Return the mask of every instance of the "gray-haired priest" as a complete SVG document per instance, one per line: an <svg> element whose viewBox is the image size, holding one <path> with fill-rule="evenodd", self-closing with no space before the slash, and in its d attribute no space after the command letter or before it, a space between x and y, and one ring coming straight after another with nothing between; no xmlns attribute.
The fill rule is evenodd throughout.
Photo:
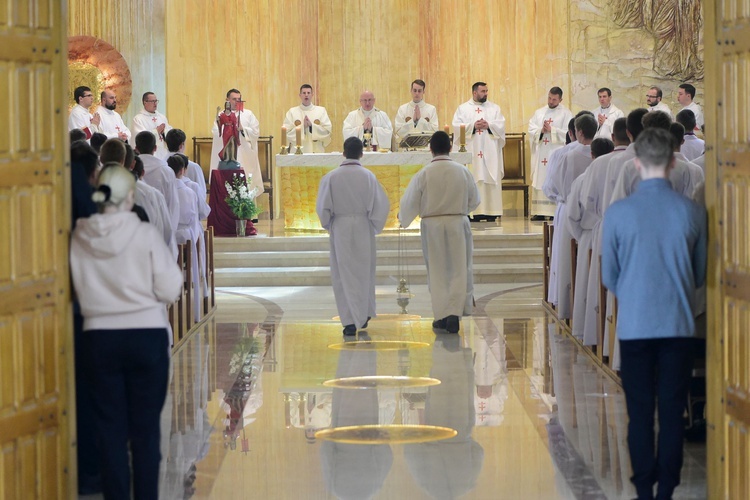
<svg viewBox="0 0 750 500"><path fill-rule="evenodd" d="M371 91L367 90L360 95L360 107L354 111L350 112L344 122L343 129L343 136L344 140L350 137L357 137L364 142L365 150L381 148L390 150L393 131L392 123L386 113L374 107L376 99L374 95ZM374 146L378 148L371 148Z"/></svg>

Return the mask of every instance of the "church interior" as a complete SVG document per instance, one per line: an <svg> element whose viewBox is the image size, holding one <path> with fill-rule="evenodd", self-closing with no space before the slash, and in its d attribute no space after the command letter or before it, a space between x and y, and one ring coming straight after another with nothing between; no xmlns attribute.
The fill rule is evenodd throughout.
<svg viewBox="0 0 750 500"><path fill-rule="evenodd" d="M201 167L207 184L211 179L212 127L229 89L238 89L260 124L257 151L264 190L253 236L216 235L204 221L206 276L201 290L191 290L191 277L169 313L174 334L166 399L161 415L159 499L426 498L616 499L636 497L628 448L628 414L618 368L602 342L584 346L548 299L552 223L531 220L533 141L528 122L556 85L563 90L562 103L574 113L597 108L597 89L611 88L612 102L626 113L646 106L646 93L656 85L664 92L662 101L677 113L679 84L692 83L705 117L705 204L708 214L707 353L693 372L706 389L686 403L686 436L680 482L673 498L750 498L750 341L750 236L747 230L750 213L750 54L750 3L734 0L510 0L503 2L459 2L455 0L228 0L222 3L169 0L20 0L0 8L0 114L7 124L0 137L0 221L7 229L0 254L0 498L104 498L99 490L79 487L81 428L77 424L73 311L75 292L70 279L71 165L68 121L76 86L90 85L96 106L102 90L117 92L117 109L126 125L142 110L141 96L150 91L172 127L186 132L185 154ZM352 338L343 336L329 266L329 240L313 211L320 177L334 166L303 155L280 153L285 112L299 103L300 84L311 84L314 104L326 107L333 127L327 153L343 151L342 125L365 89L375 94L375 106L393 118L415 79L425 80L424 100L437 108L438 131L450 126L456 109L472 97L472 83L484 81L505 119L505 177L502 183L502 218L472 223L474 288L473 315L461 317L459 335L435 330L418 223L398 231L398 207L393 205L385 231L377 237L376 316ZM396 201L424 162L415 152L367 153L380 182ZM180 247L179 262L188 277L194 255Z"/></svg>

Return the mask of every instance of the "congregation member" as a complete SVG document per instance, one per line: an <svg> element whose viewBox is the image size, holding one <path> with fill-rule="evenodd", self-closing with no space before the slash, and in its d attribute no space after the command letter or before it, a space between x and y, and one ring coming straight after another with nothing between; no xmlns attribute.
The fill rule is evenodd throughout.
<svg viewBox="0 0 750 500"><path fill-rule="evenodd" d="M77 103L72 109L69 115L68 122L68 130L71 131L75 129L79 129L83 131L87 140L91 138L93 134L100 131L101 116L97 114L92 115L89 110L93 103L94 96L90 88L86 86L79 86L74 91L74 99Z"/></svg>
<svg viewBox="0 0 750 500"><path fill-rule="evenodd" d="M435 106L428 104L424 100L426 84L422 79L417 79L412 82L410 91L412 99L411 101L400 106L395 117L395 133L400 141L411 135L426 134L431 134L437 131L439 128L438 118Z"/></svg>
<svg viewBox="0 0 750 500"><path fill-rule="evenodd" d="M488 100L488 85L484 82L477 82L472 85L472 98L458 107L453 118L454 144L458 145L461 138L461 129L464 129L467 150L472 153L471 170L480 197L479 204L474 210L473 220L486 220L492 222L503 215L502 182L504 175L504 164L502 150L506 142L505 119L499 105Z"/></svg>
<svg viewBox="0 0 750 500"><path fill-rule="evenodd" d="M686 108L677 113L675 120L685 128L684 142L681 147L680 152L686 157L688 161L692 161L703 155L705 148L705 142L696 136L694 132L696 125L696 116L692 110Z"/></svg>
<svg viewBox="0 0 750 500"><path fill-rule="evenodd" d="M332 125L325 107L315 105L312 101L313 95L313 87L308 84L303 84L299 91L300 105L288 109L283 124L287 131L287 141L294 152L296 145L296 128L301 127L301 144L303 153L324 153L332 138Z"/></svg>
<svg viewBox="0 0 750 500"><path fill-rule="evenodd" d="M376 244L375 235L383 231L390 207L387 195L373 173L363 167L360 160L363 155L363 142L355 137L349 137L344 142L344 160L339 167L326 174L320 182L316 205L316 211L323 228L329 231L331 278L337 307L345 336L354 336L359 328L366 328L370 319L376 315L375 285L376 257Z"/></svg>
<svg viewBox="0 0 750 500"><path fill-rule="evenodd" d="M467 217L480 203L480 194L473 176L464 166L450 159L451 144L449 135L438 130L429 141L433 160L413 176L400 202L399 220L401 227L408 227L417 216L421 216L420 229L423 252L428 274L428 285L434 317L433 328L456 334L459 330L461 316L472 314L473 298L473 242L470 224ZM450 185L450 196L446 196L445 187Z"/></svg>
<svg viewBox="0 0 750 500"><path fill-rule="evenodd" d="M567 127L573 115L562 102L564 93L560 87L551 87L547 97L547 105L537 110L529 121L528 129L531 153L532 183L532 221L539 221L554 215L556 204L545 196L542 190L547 174L547 168L550 156L555 150L566 144Z"/></svg>
<svg viewBox="0 0 750 500"><path fill-rule="evenodd" d="M604 216L602 246L602 283L617 297L619 308L617 331L621 353L621 377L628 414L628 446L633 474L631 478L639 499L653 499L656 484L656 498L672 498L675 487L679 484L683 459L684 411L691 380L695 329L694 312L692 304L696 289L704 283L706 274L707 233L706 210L673 189L669 180L669 171L675 161L668 131L648 127L635 142L636 164L642 180L633 195L611 205ZM658 438L654 430L655 413L658 407Z"/></svg>
<svg viewBox="0 0 750 500"><path fill-rule="evenodd" d="M84 131L80 129L76 128L69 130L69 141L71 145L75 142L81 140L86 141L86 135Z"/></svg>
<svg viewBox="0 0 750 500"><path fill-rule="evenodd" d="M169 365L168 320L165 307L178 299L182 286L182 272L152 225L141 222L131 210L134 198L135 177L123 167L113 166L102 170L94 197L99 213L77 221L72 237L70 253L70 266L74 289L84 318L81 352L83 370L96 411L94 431L98 441L103 494L105 498L130 498L132 491L134 498L158 498L160 452L160 416L167 392Z"/></svg>
<svg viewBox="0 0 750 500"><path fill-rule="evenodd" d="M100 95L100 99L101 103L98 107L96 111L100 118L100 122L99 127L101 132L109 138L117 138L123 141L129 141L131 138L131 130L125 125L121 116L116 110L117 104L117 98L115 93L110 90L103 90Z"/></svg>
<svg viewBox="0 0 750 500"><path fill-rule="evenodd" d="M680 105L683 106L682 110L689 110L693 112L696 124L694 128L690 130L686 129L686 133L691 132L701 132L704 125L704 118L701 106L694 101L696 93L696 88L690 84L684 83L679 85L677 99Z"/></svg>
<svg viewBox="0 0 750 500"><path fill-rule="evenodd" d="M577 117L574 123L576 138L579 145L568 152L558 165L548 171L543 190L546 196L557 203L557 209L554 220L553 256L550 274L555 276L555 282L557 289L557 314L560 319L571 319L571 289L572 285L571 250L571 237L566 220L566 203L574 180L583 173L592 161L590 145L594 138L598 125L597 120L588 112ZM579 255L584 252L588 257L588 248L590 248L590 233L586 233L587 237L579 248Z"/></svg>
<svg viewBox="0 0 750 500"><path fill-rule="evenodd" d="M198 192L201 199L205 200L206 194L206 180L201 166L185 157L187 160L187 167L185 176L199 186ZM187 136L181 129L171 129L166 135L166 143L170 155L179 154L184 155Z"/></svg>
<svg viewBox="0 0 750 500"><path fill-rule="evenodd" d="M649 88L647 92L646 99L647 108L649 112L660 111L666 113L669 117L671 121L673 117L671 110L667 104L662 102L663 93L661 88L654 86Z"/></svg>
<svg viewBox="0 0 750 500"><path fill-rule="evenodd" d="M604 87L598 90L597 93L599 103L599 107L592 111L598 123L598 129L596 134L596 138L603 137L611 140L615 119L624 118L625 114L611 102L612 98L611 89Z"/></svg>
<svg viewBox="0 0 750 500"><path fill-rule="evenodd" d="M698 186L705 183L705 175L702 167L689 160L679 151L684 144L686 132L684 127L681 123L673 122L668 129L673 140L674 156L676 160L676 164L675 168L680 168L680 165L685 165L689 184L681 191L684 195L692 199Z"/></svg>
<svg viewBox="0 0 750 500"><path fill-rule="evenodd" d="M615 146L614 142L608 138L599 137L594 139L591 144L591 156L593 160L599 157L610 153L614 150Z"/></svg>
<svg viewBox="0 0 750 500"><path fill-rule="evenodd" d="M241 92L233 88L226 92L225 107L228 102L230 112L235 117L239 133L239 144L236 144L236 159L247 176L250 176L249 189L256 188L258 196L264 192L263 180L258 159L258 139L260 135L260 125L258 120L251 110L245 108ZM220 160L220 153L224 148L224 144L219 127L220 116L224 111L220 110L212 126L212 132L213 140L210 161L210 171L217 170Z"/></svg>
<svg viewBox="0 0 750 500"><path fill-rule="evenodd" d="M179 197L176 189L174 171L168 166L167 162L155 156L157 147L155 135L145 131L137 134L135 139L136 143L136 148L143 163L144 171L143 180L152 187L160 191L164 196L170 215L170 225L173 232L177 232L180 216L180 208Z"/></svg>
<svg viewBox="0 0 750 500"><path fill-rule="evenodd" d="M168 132L172 128L169 124L165 115L157 111L159 101L153 92L145 92L142 97L143 109L133 117L132 134L135 136L142 132L149 132L154 136L156 147L154 155L161 160L165 160L169 155L166 145L165 137Z"/></svg>
<svg viewBox="0 0 750 500"><path fill-rule="evenodd" d="M107 141L107 136L99 132L95 132L89 140L89 142L93 149L99 153L102 145Z"/></svg>
<svg viewBox="0 0 750 500"><path fill-rule="evenodd" d="M365 150L390 149L392 140L393 129L391 121L385 112L375 107L376 97L370 90L366 90L359 96L360 107L349 113L343 124L343 136L344 140L351 137L355 137L363 141Z"/></svg>

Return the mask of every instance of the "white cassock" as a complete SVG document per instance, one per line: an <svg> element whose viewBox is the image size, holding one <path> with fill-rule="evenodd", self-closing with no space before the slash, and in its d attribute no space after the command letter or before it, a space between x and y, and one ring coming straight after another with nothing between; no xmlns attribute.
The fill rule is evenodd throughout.
<svg viewBox="0 0 750 500"><path fill-rule="evenodd" d="M143 181L160 191L164 196L170 215L170 220L173 232L177 232L180 216L180 205L175 182L176 178L173 170L167 164L164 160L160 159L153 155L145 154L141 154L140 157L144 166L144 172Z"/></svg>
<svg viewBox="0 0 750 500"><path fill-rule="evenodd" d="M439 126L436 108L432 105L425 103L423 100L418 103L411 101L400 106L395 117L395 133L401 141L409 135L420 134L432 134L438 130ZM420 110L421 118L416 122L413 120L415 109L418 106Z"/></svg>
<svg viewBox="0 0 750 500"><path fill-rule="evenodd" d="M508 398L508 373L506 355L506 344L504 336L504 327L503 322L498 322L475 343L475 351L473 363L475 376L475 386L490 389L491 393L480 396L479 391L474 391L474 404L476 419L476 426L498 426L504 421L503 411L505 402Z"/></svg>
<svg viewBox="0 0 750 500"><path fill-rule="evenodd" d="M682 109L687 109L693 111L696 121L696 127L694 132L701 132L701 129L704 124L705 123L701 106L694 102L690 102L692 103L688 105Z"/></svg>
<svg viewBox="0 0 750 500"><path fill-rule="evenodd" d="M705 141L697 137L693 134L684 134L684 142L681 147L680 152L691 162L703 155L705 150Z"/></svg>
<svg viewBox="0 0 750 500"><path fill-rule="evenodd" d="M607 108L602 108L601 106L593 110L594 117L597 121L600 114L607 116L605 122L598 126L598 129L595 138L599 138L600 137L612 140L612 136L614 127L614 123L617 119L625 117L625 113L618 108L613 104L612 104Z"/></svg>
<svg viewBox="0 0 750 500"><path fill-rule="evenodd" d="M188 159L188 164L186 168L185 177L196 183L199 187L197 193L199 196L199 202L205 199L207 191L206 188L206 180L201 166L194 162ZM183 154L181 153L170 152L170 156L177 154ZM205 220L205 217L200 218Z"/></svg>
<svg viewBox="0 0 750 500"><path fill-rule="evenodd" d="M243 129L240 133L240 143L237 148L237 160L246 173L251 175L251 181L248 187L250 189L257 188L257 195L263 194L264 190L263 181L258 158L258 139L260 135L259 122L253 113L248 108L240 112L236 111L232 111L236 116L239 112L239 122ZM223 148L223 141L219 134L217 121L215 118L212 128L213 143L210 159L210 170L212 171L218 168L220 160L219 153Z"/></svg>
<svg viewBox="0 0 750 500"><path fill-rule="evenodd" d="M170 249L175 259L177 258L177 250L174 232L172 225L170 213L163 194L157 189L140 180L136 182L135 191L135 203L142 207L145 211L149 218L149 222L157 227L159 234L163 235L164 241Z"/></svg>
<svg viewBox="0 0 750 500"><path fill-rule="evenodd" d="M473 243L470 225L467 215L480 204L480 196L472 175L464 166L451 160L449 156L435 156L432 161L413 176L400 202L399 220L402 227L408 227L418 214L422 217L420 225L422 246L428 274L428 284L435 319L442 319L450 315L461 316L471 314L473 302ZM446 186L451 186L447 193Z"/></svg>
<svg viewBox="0 0 750 500"><path fill-rule="evenodd" d="M698 184L705 181L702 169L698 166L685 160L684 156L679 153L674 153L675 163L674 167L669 174L669 179L674 190L691 199ZM609 202L611 204L630 195L634 192L641 180L641 177L632 159L625 163L620 171Z"/></svg>
<svg viewBox="0 0 750 500"><path fill-rule="evenodd" d="M99 130L109 138L119 138L119 134L122 133L126 134L126 140L130 140L132 136L129 128L125 124L120 114L101 105L96 110L100 117Z"/></svg>
<svg viewBox="0 0 750 500"><path fill-rule="evenodd" d="M201 226L198 216L198 204L196 194L180 179L175 179L175 184L180 202L180 217L178 227L176 233L176 239L178 244L186 244L189 240L192 255L191 262L193 290L192 296L193 298L193 316L196 322L200 320L200 304L201 300L199 267L197 255L197 242L201 232L200 230Z"/></svg>
<svg viewBox="0 0 750 500"><path fill-rule="evenodd" d="M454 132L454 145L458 145L460 140L460 126L465 124L466 144L467 150L472 152L471 171L478 189L481 201L474 211L478 214L499 216L503 215L502 192L502 179L504 175L504 165L502 150L505 144L505 119L498 105L489 101L480 103L470 100L458 107L454 115L452 123ZM489 130L476 130L474 126L478 119L485 119L489 124Z"/></svg>
<svg viewBox="0 0 750 500"><path fill-rule="evenodd" d="M85 108L79 104L76 104L71 110L68 121L68 130L70 131L74 129L81 129L86 135L86 140L90 139L93 134L100 131L99 127L91 122L93 117L87 108Z"/></svg>
<svg viewBox="0 0 750 500"><path fill-rule="evenodd" d="M386 113L376 108L369 111L364 111L361 107L349 113L344 122L343 129L343 136L344 140L350 137L358 137L361 141L363 138L363 123L366 118L370 117L372 125L372 144L377 146L382 149L391 149L391 144L393 131L392 124Z"/></svg>
<svg viewBox="0 0 750 500"><path fill-rule="evenodd" d="M592 161L590 149L590 145L579 144L577 147L571 148L556 168L549 170L543 189L546 196L557 201L557 210L554 217L553 257L550 272L555 277L557 289L557 311L559 319L567 319L571 317L571 291L572 281L571 242L572 236L569 231L566 222L566 202L574 180L582 174Z"/></svg>
<svg viewBox="0 0 750 500"><path fill-rule="evenodd" d="M550 216L554 214L555 204L544 196L541 190L547 175L547 170L550 156L554 150L565 145L569 122L573 117L572 113L562 103L553 109L545 106L537 110L530 120L528 129L531 154L532 182L533 193L531 215L543 215ZM543 135L541 131L545 122L551 120L551 132Z"/></svg>
<svg viewBox="0 0 750 500"><path fill-rule="evenodd" d="M203 296L207 297L209 293L207 282L206 253L206 245L204 232L200 220L206 220L210 213L211 209L206 200L205 183L203 188L197 183L193 181L185 175L181 179L196 195L197 201L198 217L197 232L198 238L196 243L198 251L198 261L200 277L200 282L203 292Z"/></svg>
<svg viewBox="0 0 750 500"><path fill-rule="evenodd" d="M171 154L168 150L165 139L166 135L172 128L169 124L165 116L157 111L153 113L151 113L143 109L134 116L131 130L133 138L139 133L145 131L150 132L155 136L156 140L157 149L154 155L164 160ZM156 129L163 123L165 126L163 131L160 135Z"/></svg>
<svg viewBox="0 0 750 500"><path fill-rule="evenodd" d="M670 119L674 120L674 119L673 115L669 106L662 102L660 102L654 106L650 106L647 108L649 112L657 111L661 111L666 113L669 115Z"/></svg>
<svg viewBox="0 0 750 500"><path fill-rule="evenodd" d="M302 136L302 149L303 153L324 153L326 147L330 144L332 136L332 125L326 109L321 106L312 105L306 106L301 104L289 109L285 116L284 125L287 129L287 138L288 142L291 146L291 151L294 152L296 145L296 127L300 125ZM310 128L304 127L305 117L308 117L312 125Z"/></svg>
<svg viewBox="0 0 750 500"><path fill-rule="evenodd" d="M376 252L375 235L383 230L389 211L388 197L373 173L363 167L359 160L346 159L339 167L328 173L320 181L316 209L322 227L329 231L331 276L338 311L343 326L354 324L358 329L371 317L376 316L375 288Z"/></svg>
<svg viewBox="0 0 750 500"><path fill-rule="evenodd" d="M692 161L694 164L699 166L703 171L705 177L705 153L694 160Z"/></svg>

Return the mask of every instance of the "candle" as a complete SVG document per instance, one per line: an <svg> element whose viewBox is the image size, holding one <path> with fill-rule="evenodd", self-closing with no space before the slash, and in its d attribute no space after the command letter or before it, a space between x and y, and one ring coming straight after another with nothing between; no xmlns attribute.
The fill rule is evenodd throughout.
<svg viewBox="0 0 750 500"><path fill-rule="evenodd" d="M444 128L444 132L449 135L450 135L450 127L449 125L445 125Z"/></svg>
<svg viewBox="0 0 750 500"><path fill-rule="evenodd" d="M281 130L281 144L282 148L287 146L287 127L282 125Z"/></svg>
<svg viewBox="0 0 750 500"><path fill-rule="evenodd" d="M301 146L301 137L302 131L301 126L296 126L296 146Z"/></svg>
<svg viewBox="0 0 750 500"><path fill-rule="evenodd" d="M465 134L466 126L465 124L461 124L460 127L460 144L465 144Z"/></svg>

